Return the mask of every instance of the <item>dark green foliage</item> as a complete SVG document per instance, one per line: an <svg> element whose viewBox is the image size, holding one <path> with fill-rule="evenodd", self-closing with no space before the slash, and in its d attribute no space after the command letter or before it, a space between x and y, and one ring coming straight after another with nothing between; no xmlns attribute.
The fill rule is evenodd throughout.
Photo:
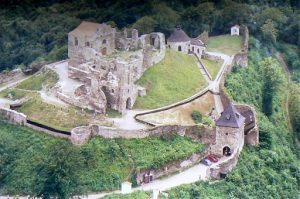
<svg viewBox="0 0 300 199"><path fill-rule="evenodd" d="M1 4L0 13L0 71L21 66L28 66L34 61L44 61L51 62L67 58L67 33L76 27L83 20L98 22L108 22L114 26L121 28L125 26L139 28L142 33L153 31L160 31L168 35L176 25L181 25L190 36L195 37L205 30L209 31L210 35L214 35L228 33L231 26L235 24L246 24L249 28L251 33L260 38L264 38L273 42L280 40L293 44L300 44L299 33L299 3L296 1L231 1L233 0L207 2L203 1L159 1L137 0L123 1L119 0L109 1L98 1L94 0L84 1L50 0L52 1L30 0L23 1L13 0L5 0L8 4Z"/></svg>
<svg viewBox="0 0 300 199"><path fill-rule="evenodd" d="M198 111L193 111L191 115L192 117L192 118L196 124L198 124L202 122L202 114Z"/></svg>
<svg viewBox="0 0 300 199"><path fill-rule="evenodd" d="M290 87L289 107L289 111L292 125L294 130L296 134L297 139L300 140L300 85L298 84L292 84Z"/></svg>
<svg viewBox="0 0 300 199"><path fill-rule="evenodd" d="M262 75L265 67L270 67L263 64L262 60L266 60L263 56L263 54L256 50L250 52L250 62L248 67L238 69L233 73L229 74L226 83L226 87L227 91L235 101L251 104L255 105L258 116L260 135L260 143L258 147L245 146L241 154L238 164L225 180L212 184L205 182L201 182L190 185L181 186L170 191L170 199L181 198L191 199L197 198L200 193L200 198L228 198L232 199L245 198L264 198L268 199L275 198L288 198L295 199L299 198L300 193L299 189L300 185L300 173L299 146L294 143L293 136L288 130L286 117L282 105L288 92L286 79L281 79L281 83L273 88L273 111L270 117L266 117L263 113L261 96L263 91L265 82L269 81ZM299 99L299 95L293 90L293 100ZM278 70L278 75L283 77L283 70ZM279 69L278 64L274 67Z"/></svg>
<svg viewBox="0 0 300 199"><path fill-rule="evenodd" d="M189 156L193 153L203 151L205 146L201 144L193 142L189 139L174 134L167 138L154 137L150 138L125 140L121 139L113 139L93 138L89 143L79 147L73 145L69 142L60 138L54 138L27 128L8 124L0 120L0 195L7 194L14 195L23 194L21 195L42 196L47 199L51 196L55 196L59 198L70 198L70 196L88 192L94 192L103 190L114 190L119 188L121 182L131 179L135 181L134 176L137 169L157 168L172 161L183 159Z"/></svg>

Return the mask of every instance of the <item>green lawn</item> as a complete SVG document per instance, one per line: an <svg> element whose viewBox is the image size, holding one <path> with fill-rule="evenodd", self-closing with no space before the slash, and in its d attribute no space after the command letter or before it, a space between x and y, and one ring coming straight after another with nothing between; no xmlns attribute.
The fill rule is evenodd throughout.
<svg viewBox="0 0 300 199"><path fill-rule="evenodd" d="M221 36L210 37L209 40L207 49L208 51L219 52L229 55L233 55L239 51L242 47L243 43L243 37L241 36L219 35Z"/></svg>
<svg viewBox="0 0 300 199"><path fill-rule="evenodd" d="M132 173L130 172L134 167L133 172L137 167L144 168L154 168L169 161L181 159L190 156L193 152L202 151L205 146L194 142L187 138L176 135L168 137L154 137L142 139L106 139L99 137L91 139L88 143L82 146L74 146L68 141L50 136L44 133L40 133L31 129L15 125L8 124L0 120L0 158L1 178L2 182L0 192L1 195L10 194L19 194L23 195L31 193L38 193L42 192L47 183L61 182L60 187L65 189L64 185L69 185L71 179L76 179L78 184L72 185L74 189L80 192L84 191L91 192L119 189L120 183L126 180L132 181ZM141 193L137 195L144 196L145 194ZM51 169L50 173L45 168Z"/></svg>
<svg viewBox="0 0 300 199"><path fill-rule="evenodd" d="M143 97L138 97L135 103L134 108L139 108L148 109L161 107L166 105L171 104L184 99L191 96L205 87L207 83L201 73L197 65L197 61L195 57L170 50L167 50L165 58L157 64L149 68L144 74L136 83L147 88L147 95Z"/></svg>
<svg viewBox="0 0 300 199"><path fill-rule="evenodd" d="M42 99L37 95L36 95L28 101L23 104L19 111L27 115L29 119L40 123L57 129L69 131L73 128L78 126L87 125L89 121L93 114L87 111L82 113L80 109L73 106L63 107L46 103L42 101Z"/></svg>
<svg viewBox="0 0 300 199"><path fill-rule="evenodd" d="M201 61L204 65L213 79L215 79L222 65L222 62L219 62L207 59L201 59Z"/></svg>
<svg viewBox="0 0 300 199"><path fill-rule="evenodd" d="M30 94L29 93L29 92L22 90L21 90L14 88L10 88L6 89L0 92L0 97L6 98L14 100L17 100L22 98Z"/></svg>
<svg viewBox="0 0 300 199"><path fill-rule="evenodd" d="M49 88L53 87L55 85L59 78L56 72L52 70L48 69L47 69L43 72L39 73L20 83L16 88L28 90L38 90L36 91L42 90L43 86Z"/></svg>

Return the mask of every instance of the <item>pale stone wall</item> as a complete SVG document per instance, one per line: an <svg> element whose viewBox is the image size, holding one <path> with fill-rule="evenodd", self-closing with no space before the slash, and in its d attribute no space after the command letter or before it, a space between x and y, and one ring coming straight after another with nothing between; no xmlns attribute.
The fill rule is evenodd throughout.
<svg viewBox="0 0 300 199"><path fill-rule="evenodd" d="M181 52L187 54L189 53L189 49L190 41L186 41L188 42L168 42L168 47L173 50ZM181 51L179 51L179 47L181 47Z"/></svg>
<svg viewBox="0 0 300 199"><path fill-rule="evenodd" d="M25 114L17 112L17 111L6 108L0 108L0 116L7 120L8 122L16 124L24 125L26 124L27 116Z"/></svg>
<svg viewBox="0 0 300 199"><path fill-rule="evenodd" d="M141 170L137 171L136 180L137 184L139 185L143 183L143 178L145 174L150 173L152 174L153 178L153 180L161 178L161 177L173 174L177 172L180 172L194 165L200 163L198 162L210 153L206 150L204 152L200 153L195 153L190 156L191 157L186 158L183 160L174 161L169 163L161 168L157 169L149 169Z"/></svg>
<svg viewBox="0 0 300 199"><path fill-rule="evenodd" d="M190 52L195 53L199 58L200 59L202 58L204 53L205 53L206 48L204 46L200 46L192 45L191 43L190 48Z"/></svg>
<svg viewBox="0 0 300 199"><path fill-rule="evenodd" d="M236 53L233 60L233 63L239 65L243 67L246 67L248 64L248 51L249 35L249 31L247 27L248 26L242 25L241 27L241 31L243 38L243 46L240 52Z"/></svg>
<svg viewBox="0 0 300 199"><path fill-rule="evenodd" d="M24 75L21 69L16 69L8 72L4 72L0 73L0 84L15 80L21 78L23 75L24 77Z"/></svg>
<svg viewBox="0 0 300 199"><path fill-rule="evenodd" d="M216 138L215 145L211 146L213 147L211 148L213 153L220 156L223 156L223 150L225 146L229 147L231 152L235 151L239 145L244 145L244 128L243 126L239 128L225 127L221 127L217 126L216 131Z"/></svg>
<svg viewBox="0 0 300 199"><path fill-rule="evenodd" d="M76 145L80 145L85 143L90 139L91 133L90 129L89 128L81 127L77 127L73 129L72 128L71 135L70 139L72 143Z"/></svg>

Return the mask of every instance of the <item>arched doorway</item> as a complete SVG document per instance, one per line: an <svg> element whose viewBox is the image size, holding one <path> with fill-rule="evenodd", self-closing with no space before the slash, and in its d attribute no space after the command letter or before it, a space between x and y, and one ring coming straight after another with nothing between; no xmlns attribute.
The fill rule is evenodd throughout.
<svg viewBox="0 0 300 199"><path fill-rule="evenodd" d="M178 51L181 51L182 50L181 46L178 46Z"/></svg>
<svg viewBox="0 0 300 199"><path fill-rule="evenodd" d="M126 101L126 109L131 109L131 99L129 97Z"/></svg>
<svg viewBox="0 0 300 199"><path fill-rule="evenodd" d="M105 46L104 49L103 47L101 51L102 55L106 55L107 53L107 48Z"/></svg>
<svg viewBox="0 0 300 199"><path fill-rule="evenodd" d="M231 149L227 146L226 145L223 149L223 155L226 156L230 156L231 154Z"/></svg>

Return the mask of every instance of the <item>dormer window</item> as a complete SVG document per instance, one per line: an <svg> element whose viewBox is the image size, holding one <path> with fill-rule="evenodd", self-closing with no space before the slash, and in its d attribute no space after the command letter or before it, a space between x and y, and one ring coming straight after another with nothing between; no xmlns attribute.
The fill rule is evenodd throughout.
<svg viewBox="0 0 300 199"><path fill-rule="evenodd" d="M74 40L75 46L78 46L78 42L79 44L78 39L79 38L75 37L75 42Z"/></svg>
<svg viewBox="0 0 300 199"><path fill-rule="evenodd" d="M226 114L226 116L225 116L227 120L230 120L231 115L230 114Z"/></svg>

